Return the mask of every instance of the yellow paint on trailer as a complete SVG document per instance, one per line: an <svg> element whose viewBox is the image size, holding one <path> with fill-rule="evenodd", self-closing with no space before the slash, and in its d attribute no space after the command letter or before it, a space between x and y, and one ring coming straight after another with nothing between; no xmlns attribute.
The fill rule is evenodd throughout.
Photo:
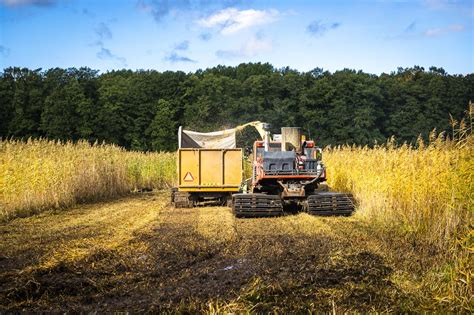
<svg viewBox="0 0 474 315"><path fill-rule="evenodd" d="M178 190L192 192L238 192L243 178L243 170L242 149L207 149L201 148L197 149L191 148L183 148L178 150L178 155L177 164L179 181L178 182Z"/></svg>
<svg viewBox="0 0 474 315"><path fill-rule="evenodd" d="M195 188L189 187L184 187L178 188L178 191L187 192L238 192L240 187L240 184L239 186L227 187L193 187Z"/></svg>
<svg viewBox="0 0 474 315"><path fill-rule="evenodd" d="M238 183L239 188L243 178L243 167L242 150L240 149L235 151L227 150L224 154L224 162L225 166L224 168L223 185L235 185Z"/></svg>
<svg viewBox="0 0 474 315"><path fill-rule="evenodd" d="M199 160L200 152L197 150L181 150L181 148L178 152L178 165L179 183L179 187L184 186L195 186L200 182L199 173ZM191 176L192 180L187 180Z"/></svg>
<svg viewBox="0 0 474 315"><path fill-rule="evenodd" d="M224 154L224 151L217 150L219 151L211 150L213 151L205 150L200 150L201 157L200 162L201 180L199 184L201 186L216 186L223 185L224 181L223 167L222 155Z"/></svg>

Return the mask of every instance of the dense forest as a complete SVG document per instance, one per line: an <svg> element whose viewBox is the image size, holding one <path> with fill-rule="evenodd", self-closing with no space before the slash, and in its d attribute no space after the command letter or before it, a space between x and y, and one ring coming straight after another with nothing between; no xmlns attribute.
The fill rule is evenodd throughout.
<svg viewBox="0 0 474 315"><path fill-rule="evenodd" d="M303 130L322 145L347 143L352 144L371 144L384 141L392 135L399 141L413 141L421 134L425 139L434 127L438 131L449 130L449 114L458 119L463 116L470 100L474 100L474 74L462 75L449 75L442 68L431 67L428 71L421 67L401 68L389 74L375 75L347 69L332 73L318 68L308 72L301 72L288 68L277 69L267 63L247 63L235 67L219 66L194 73L122 70L103 73L88 68L48 69L6 68L0 75L0 138L46 137L50 139L104 141L135 150L174 150L177 145L177 129L179 124L196 131L209 131L231 127L254 120L268 122L277 129L281 126L301 126Z"/></svg>

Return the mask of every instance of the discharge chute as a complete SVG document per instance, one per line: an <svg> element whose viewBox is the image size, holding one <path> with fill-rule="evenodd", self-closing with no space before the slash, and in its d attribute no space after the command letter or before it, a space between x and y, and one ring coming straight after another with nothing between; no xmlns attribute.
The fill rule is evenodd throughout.
<svg viewBox="0 0 474 315"><path fill-rule="evenodd" d="M203 133L183 129L180 125L178 132L178 138L179 148L196 148L219 149L231 149L236 148L236 133L248 126L252 126L256 128L261 137L263 138L265 134L263 127L264 123L258 121L254 121L236 127L231 129L227 129L219 131Z"/></svg>

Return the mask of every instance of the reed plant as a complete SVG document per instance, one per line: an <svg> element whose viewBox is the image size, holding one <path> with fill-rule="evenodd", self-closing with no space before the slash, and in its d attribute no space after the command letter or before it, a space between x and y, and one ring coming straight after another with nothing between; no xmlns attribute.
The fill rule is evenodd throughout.
<svg viewBox="0 0 474 315"><path fill-rule="evenodd" d="M397 144L393 138L383 144L372 147L348 146L349 145L325 148L324 161L327 166L328 184L334 191L352 192L358 203L356 217L368 223L373 235L391 246L390 251L394 253L401 251L406 244L419 255L418 264L423 265L423 259L434 261L431 268L421 268L421 272L429 272L423 276L423 286L429 287L429 291L434 291L438 303L457 304L468 309L474 307L472 277L474 238L473 228L474 224L474 137L472 133L474 107L471 103L467 119L460 122L452 120L453 132L449 134L432 132L427 144L420 138L416 144Z"/></svg>
<svg viewBox="0 0 474 315"><path fill-rule="evenodd" d="M113 198L136 190L162 188L173 185L175 174L175 155L171 153L151 153L129 152L115 145L93 144L83 141L77 143L56 141L41 139L30 139L26 142L17 140L0 140L0 220L7 220L13 217L27 215L40 212L45 209L68 207L77 203Z"/></svg>
<svg viewBox="0 0 474 315"><path fill-rule="evenodd" d="M460 233L472 217L474 160L473 141L474 137L469 136L463 146L444 139L442 134L435 136L433 132L431 143L425 144L420 139L417 147L405 144L399 146L395 145L393 140L373 148L349 146L342 146L326 150L324 158L328 168L328 183L334 190L352 192L359 203L358 211L359 215L385 226L389 226L421 236L433 243L442 246Z"/></svg>

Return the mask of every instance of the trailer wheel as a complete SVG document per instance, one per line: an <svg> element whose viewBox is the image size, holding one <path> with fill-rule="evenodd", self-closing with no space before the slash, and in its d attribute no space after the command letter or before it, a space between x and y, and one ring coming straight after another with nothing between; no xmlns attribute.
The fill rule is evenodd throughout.
<svg viewBox="0 0 474 315"><path fill-rule="evenodd" d="M174 195L174 204L175 208L192 208L194 204L192 196L189 192L182 192L176 191Z"/></svg>
<svg viewBox="0 0 474 315"><path fill-rule="evenodd" d="M171 188L170 192L171 192L170 194L171 204L174 204L175 202L175 196L178 191L178 188L174 187L172 188Z"/></svg>

